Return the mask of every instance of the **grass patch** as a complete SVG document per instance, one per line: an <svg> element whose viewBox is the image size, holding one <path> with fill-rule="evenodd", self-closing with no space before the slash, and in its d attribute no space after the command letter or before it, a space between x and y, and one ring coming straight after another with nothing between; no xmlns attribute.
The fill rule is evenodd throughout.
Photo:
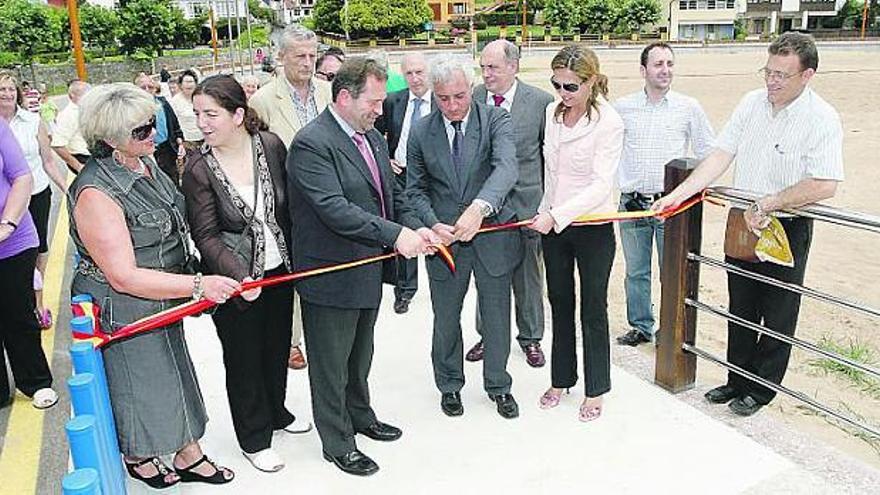
<svg viewBox="0 0 880 495"><path fill-rule="evenodd" d="M825 373L839 377L858 387L864 392L876 398L880 398L880 381L864 372L826 358L818 358L807 361L808 366ZM842 356L864 365L873 365L877 363L877 355L875 350L868 345L852 339L844 341L836 341L824 335L816 345L822 349Z"/></svg>
<svg viewBox="0 0 880 495"><path fill-rule="evenodd" d="M807 405L798 404L794 406L803 414L807 416L819 416L829 424L850 435L866 443L870 447L880 456L880 439L863 429L857 428L834 417L818 411ZM838 411L845 412L853 418L867 424L872 424L865 417L854 410L847 404L843 402L839 402L839 407Z"/></svg>

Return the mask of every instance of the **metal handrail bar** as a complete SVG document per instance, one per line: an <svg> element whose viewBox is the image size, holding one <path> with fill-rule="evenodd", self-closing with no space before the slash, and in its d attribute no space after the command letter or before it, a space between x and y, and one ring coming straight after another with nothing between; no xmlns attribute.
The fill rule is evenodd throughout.
<svg viewBox="0 0 880 495"><path fill-rule="evenodd" d="M812 343L803 340L788 336L753 322L744 319L718 307L712 306L690 298L685 298L685 304L687 305L709 313L760 333L782 341L799 348L813 352L833 361L838 363L874 376L880 379L880 370L862 364L840 355L821 348Z"/></svg>
<svg viewBox="0 0 880 495"><path fill-rule="evenodd" d="M821 204L815 203L796 208L786 209L781 211L795 215L872 232L880 233L880 217ZM741 206L747 206L762 196L753 192L727 187L716 186L707 189L707 197L725 200Z"/></svg>
<svg viewBox="0 0 880 495"><path fill-rule="evenodd" d="M682 349L712 362L775 391L789 396L805 403L817 410L834 417L850 425L863 430L880 439L880 430L859 420L847 415L838 412L820 403L801 392L795 391L781 385L776 384L726 361L693 345L686 343L682 343Z"/></svg>
<svg viewBox="0 0 880 495"><path fill-rule="evenodd" d="M814 289L796 284L781 281L765 275L750 271L723 261L690 252L687 257L689 261L694 261L725 270L747 278L778 287L831 304L849 308L874 317L880 317L880 309L876 309L857 302L845 299Z"/></svg>

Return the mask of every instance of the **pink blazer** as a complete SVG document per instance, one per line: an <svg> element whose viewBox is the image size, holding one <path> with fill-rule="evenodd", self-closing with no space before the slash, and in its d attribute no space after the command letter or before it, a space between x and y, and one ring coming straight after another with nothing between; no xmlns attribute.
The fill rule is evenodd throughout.
<svg viewBox="0 0 880 495"><path fill-rule="evenodd" d="M565 229L575 218L586 213L613 212L617 210L614 194L617 170L622 151L624 131L624 124L619 115L605 99L600 99L598 115L594 111L591 121L583 118L572 128L567 127L553 116L558 100L547 105L543 151L545 162L544 193L538 212L549 212L554 220L554 230L558 233Z"/></svg>

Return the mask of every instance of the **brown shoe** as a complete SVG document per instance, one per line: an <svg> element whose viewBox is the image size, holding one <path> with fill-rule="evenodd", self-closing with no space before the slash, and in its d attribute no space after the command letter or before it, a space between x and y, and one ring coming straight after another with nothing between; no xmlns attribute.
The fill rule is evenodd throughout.
<svg viewBox="0 0 880 495"><path fill-rule="evenodd" d="M290 369L299 370L303 369L307 367L307 362L299 346L297 345L290 348L289 360L288 361L288 366Z"/></svg>

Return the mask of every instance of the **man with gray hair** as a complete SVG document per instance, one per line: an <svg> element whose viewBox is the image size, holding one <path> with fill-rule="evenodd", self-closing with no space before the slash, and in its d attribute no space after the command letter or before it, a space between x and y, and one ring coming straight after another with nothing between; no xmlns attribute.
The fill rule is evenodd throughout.
<svg viewBox="0 0 880 495"><path fill-rule="evenodd" d="M253 94L248 103L268 126L270 131L279 136L284 144L289 147L298 131L314 119L331 103L331 91L329 83L314 77L318 42L314 32L298 24L291 24L284 29L279 44L279 62L284 65L281 74L277 70L272 80ZM302 332L301 317L295 314L294 319L289 365L290 369L302 369L308 366L301 348ZM299 313L299 300L296 296L294 304L294 313Z"/></svg>
<svg viewBox="0 0 880 495"><path fill-rule="evenodd" d="M78 104L80 100L91 87L88 83L77 79L70 82L68 86L68 94L69 102L58 115L52 138L51 147L62 159L70 170L75 174L79 173L90 156L88 147L79 129L79 108Z"/></svg>
<svg viewBox="0 0 880 495"><path fill-rule="evenodd" d="M517 215L507 200L518 176L512 125L509 113L499 108L478 104L472 100L473 68L470 61L446 54L433 61L429 79L439 111L431 113L411 129L407 145L407 193L408 207L421 226L428 227L451 248L456 262L456 270L452 274L441 259L426 259L434 318L432 349L432 361L436 385L441 393L441 409L447 416L460 416L464 411L460 394L464 381L461 312L472 274L475 279L483 327L484 357L484 387L502 418L518 417L518 406L510 392L512 380L506 369L510 350L510 301L512 273L521 261L522 245L518 231L505 230L476 235L482 223L501 224L515 220Z"/></svg>
<svg viewBox="0 0 880 495"><path fill-rule="evenodd" d="M544 91L521 81L516 77L519 67L519 48L508 40L495 40L486 45L481 54L480 65L484 82L474 90L474 98L477 102L501 108L509 112L512 118L519 177L508 201L516 213L519 221L535 217L543 194L543 148L546 107L554 98ZM519 232L523 248L523 260L513 273L512 283L518 332L517 341L524 353L528 364L533 367L542 367L545 363L545 357L541 348L544 326L542 255L540 234L530 229L523 229ZM482 339L466 355L467 361L477 361L483 358L484 351ZM482 323L477 310L476 326L478 334L482 334Z"/></svg>

